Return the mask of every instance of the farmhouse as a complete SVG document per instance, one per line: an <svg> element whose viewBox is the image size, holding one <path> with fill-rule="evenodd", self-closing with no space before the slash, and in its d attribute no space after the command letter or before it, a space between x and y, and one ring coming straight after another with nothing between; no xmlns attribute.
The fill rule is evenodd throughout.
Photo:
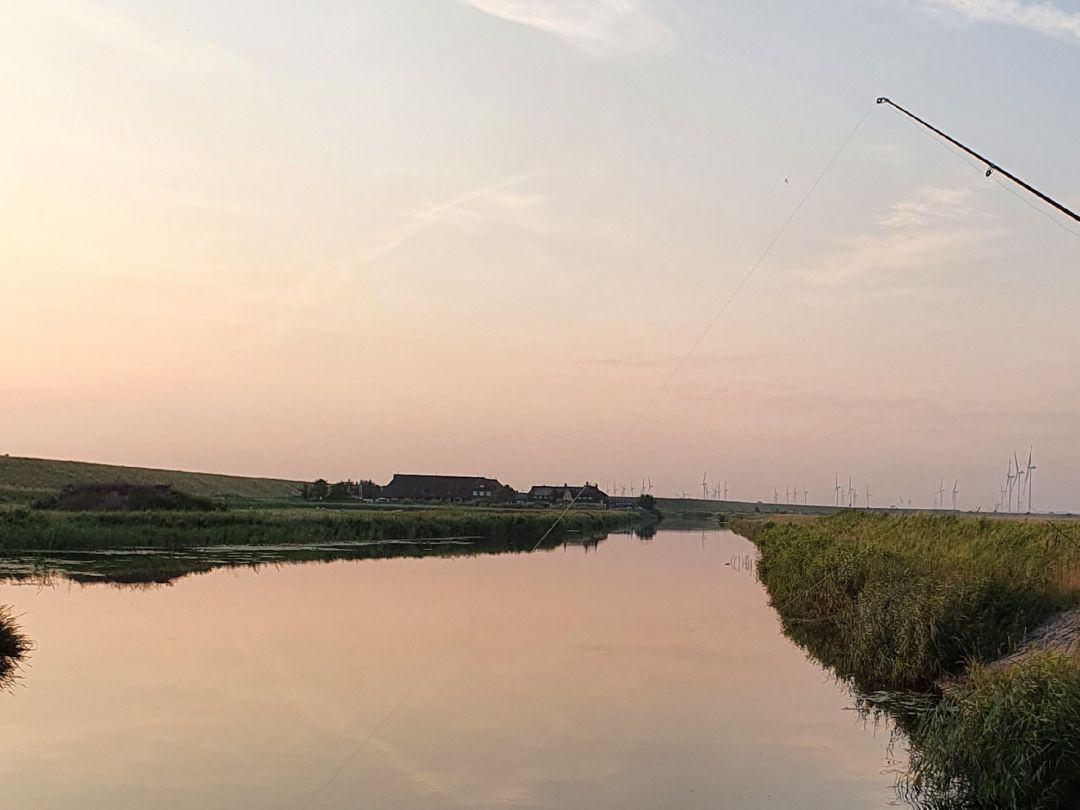
<svg viewBox="0 0 1080 810"><path fill-rule="evenodd" d="M506 495L512 495L512 491L495 479L473 476L455 476L395 474L392 480L382 489L382 496L391 500L437 501L445 502L486 501L494 502L501 499Z"/></svg>
<svg viewBox="0 0 1080 810"><path fill-rule="evenodd" d="M567 504L574 502L581 504L605 504L609 497L595 485L588 482L583 486L572 486L565 484L560 486L538 485L531 487L528 496L529 501L556 504L560 503Z"/></svg>

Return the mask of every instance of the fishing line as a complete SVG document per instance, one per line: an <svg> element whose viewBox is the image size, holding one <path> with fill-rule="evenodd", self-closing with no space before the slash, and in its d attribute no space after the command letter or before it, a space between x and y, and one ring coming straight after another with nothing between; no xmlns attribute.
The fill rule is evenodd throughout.
<svg viewBox="0 0 1080 810"><path fill-rule="evenodd" d="M764 262L818 187L836 163L870 114L875 105L871 104L852 129L806 193L797 204L763 251L731 293L694 342L660 386L636 419L625 432L619 443L621 444L630 433L634 431L656 403L689 359L698 348L745 286Z"/></svg>
<svg viewBox="0 0 1080 810"><path fill-rule="evenodd" d="M535 552L540 546L561 522L569 512L584 492L586 487L581 487L578 493L566 507L558 516L554 522L541 537L533 547L531 551Z"/></svg>

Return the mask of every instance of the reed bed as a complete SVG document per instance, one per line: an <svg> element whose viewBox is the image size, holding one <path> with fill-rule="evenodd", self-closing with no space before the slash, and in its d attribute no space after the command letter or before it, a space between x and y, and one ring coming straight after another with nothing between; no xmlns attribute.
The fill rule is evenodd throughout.
<svg viewBox="0 0 1080 810"><path fill-rule="evenodd" d="M1050 651L988 665L1016 648L1027 634L1057 612L1080 604L1080 532L1070 523L917 515L897 516L842 513L805 526L773 523L741 523L735 528L750 537L762 551L758 571L789 636L865 694L884 690L917 691L930 696L929 710L890 712L911 742L910 768L897 786L902 798L921 808L1029 808L1055 810L1078 807L1080 791L1080 660Z"/></svg>
<svg viewBox="0 0 1080 810"><path fill-rule="evenodd" d="M535 542L553 527L558 513L551 511L469 508L411 510L402 512L299 509L238 509L216 512L79 512L67 513L17 508L0 509L0 552L127 549L134 548L171 549L228 545L273 545L363 542L424 539L444 537L469 537L524 543ZM553 540L574 533L598 533L631 526L641 517L635 512L574 509L549 534Z"/></svg>

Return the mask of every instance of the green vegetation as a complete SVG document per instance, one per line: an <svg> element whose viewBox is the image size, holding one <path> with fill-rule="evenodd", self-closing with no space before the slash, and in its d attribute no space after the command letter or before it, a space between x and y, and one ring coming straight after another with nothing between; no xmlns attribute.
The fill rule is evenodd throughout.
<svg viewBox="0 0 1080 810"><path fill-rule="evenodd" d="M911 768L900 787L905 796L925 808L1059 808L1074 807L1080 772L1080 661L1050 653L1027 656L992 666L987 665L1012 650L1032 630L1056 612L1080 603L1080 539L1069 524L919 515L899 517L844 513L808 524L738 522L737 529L754 540L762 553L758 571L790 637L865 693L880 690L921 690L937 697L928 711L892 713L912 742Z"/></svg>
<svg viewBox="0 0 1080 810"><path fill-rule="evenodd" d="M20 631L9 608L0 605L0 688L10 685L18 666L25 657L32 647L31 643Z"/></svg>
<svg viewBox="0 0 1080 810"><path fill-rule="evenodd" d="M1080 570L1080 537L1074 541L1062 528L1046 523L920 515L898 517L844 513L804 525L789 523L737 523L739 530L751 536L761 550L760 575L790 635L839 672L864 688L924 689L944 677L961 672L966 660L989 661L1005 653L1052 613L1077 603L1076 573Z"/></svg>
<svg viewBox="0 0 1080 810"><path fill-rule="evenodd" d="M913 742L910 771L901 784L901 794L918 806L931 807L1022 808L1026 810L1052 810L1075 807L1080 786L1080 661L1054 653L1044 653L1009 668L973 667L963 682L947 690L936 709L905 724Z"/></svg>
<svg viewBox="0 0 1080 810"><path fill-rule="evenodd" d="M409 510L311 509L239 509L211 512L51 512L11 507L0 510L0 554L25 551L148 549L183 549L229 545L302 545L465 537L514 542L524 545L536 542L554 524L554 516L547 510L460 508L436 508ZM572 510L550 534L556 540L573 533L599 533L630 526L639 518L636 512Z"/></svg>
<svg viewBox="0 0 1080 810"><path fill-rule="evenodd" d="M372 499L380 497L382 487L370 480L364 480L357 482L349 480L341 481L331 484L325 479L320 478L310 484L304 483L299 490L299 496L306 501L319 501L342 502L358 499Z"/></svg>
<svg viewBox="0 0 1080 810"><path fill-rule="evenodd" d="M170 485L191 495L218 499L259 501L276 500L297 500L302 483L298 481L128 467L90 463L0 456L0 503L30 503L53 495L67 485L119 481L136 484Z"/></svg>

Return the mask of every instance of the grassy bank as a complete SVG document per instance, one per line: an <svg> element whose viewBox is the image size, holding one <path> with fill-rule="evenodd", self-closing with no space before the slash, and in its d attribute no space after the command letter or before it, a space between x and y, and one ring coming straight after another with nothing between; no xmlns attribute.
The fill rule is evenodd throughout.
<svg viewBox="0 0 1080 810"><path fill-rule="evenodd" d="M31 551L146 549L179 549L233 545L309 545L456 537L467 537L527 544L538 540L551 528L558 514L550 510L459 508L428 509L394 512L371 510L249 509L214 512L99 512L67 513L10 507L0 510L0 554ZM555 541L573 533L600 533L633 525L640 518L636 512L572 510L548 536Z"/></svg>
<svg viewBox="0 0 1080 810"><path fill-rule="evenodd" d="M167 484L192 495L219 499L263 501L274 500L297 500L301 482L281 479L259 478L111 465L82 462L0 456L0 503L28 503L53 495L63 487L75 484L122 481L133 484Z"/></svg>
<svg viewBox="0 0 1080 810"><path fill-rule="evenodd" d="M1080 530L1069 524L918 515L899 517L848 514L825 518L808 525L763 523L737 524L761 549L759 572L788 635L862 691L917 690L935 695L931 710L894 715L912 742L911 768L901 785L906 798L923 807L1074 808L1080 775L1080 663L1053 653L1032 656L1001 668L985 665L1014 649L1024 636L1053 614L1080 602Z"/></svg>

